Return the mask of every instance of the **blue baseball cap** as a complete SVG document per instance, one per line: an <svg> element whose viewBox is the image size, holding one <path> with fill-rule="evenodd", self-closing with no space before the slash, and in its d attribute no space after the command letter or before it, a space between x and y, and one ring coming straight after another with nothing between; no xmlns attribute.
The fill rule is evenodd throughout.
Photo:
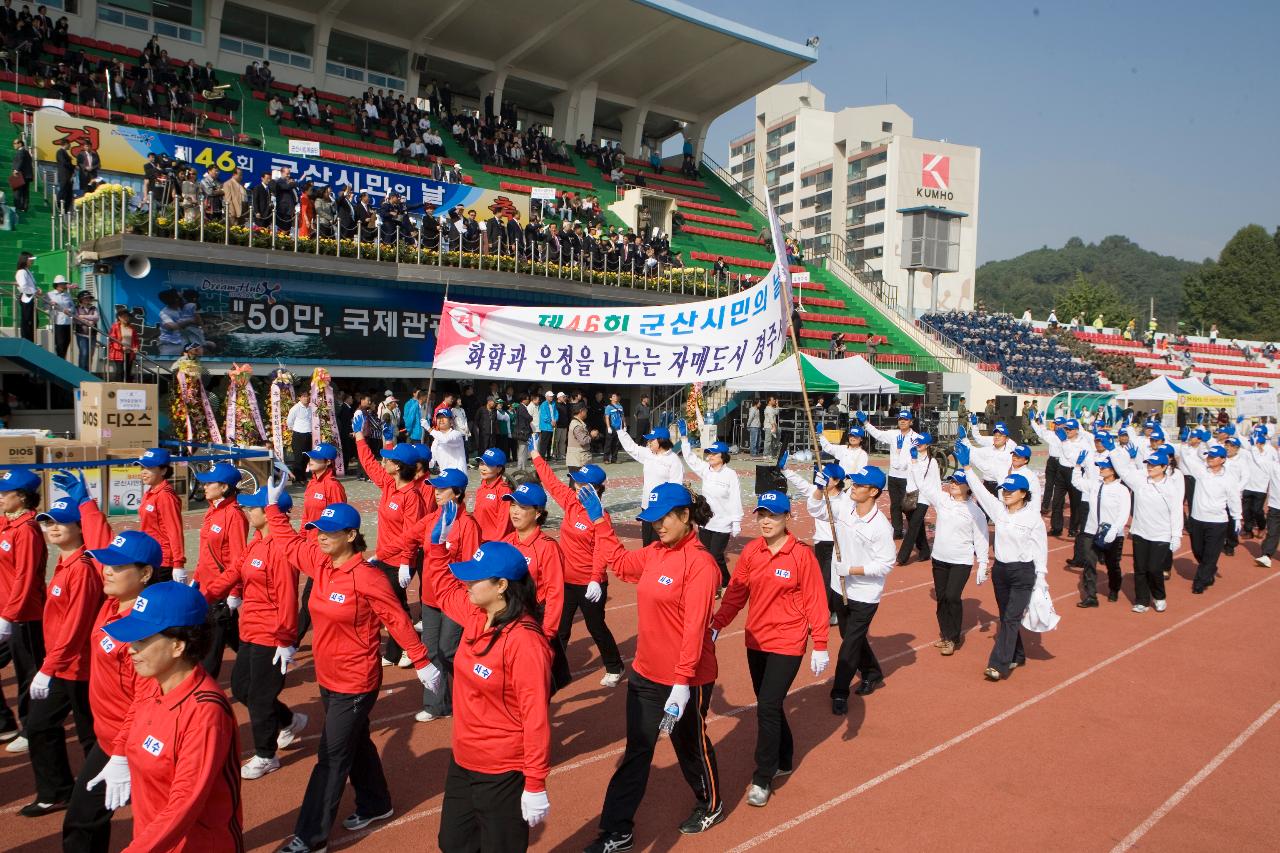
<svg viewBox="0 0 1280 853"><path fill-rule="evenodd" d="M502 501L510 501L525 506L544 507L547 502L547 495L544 488L536 483L524 483L512 492L502 496Z"/></svg>
<svg viewBox="0 0 1280 853"><path fill-rule="evenodd" d="M1061 416L1057 416L1053 418L1053 422L1056 426L1060 426L1066 423L1066 419Z"/></svg>
<svg viewBox="0 0 1280 853"><path fill-rule="evenodd" d="M157 541L148 534L135 530L126 530L117 534L106 548L88 550L89 554L102 565L113 566L140 564L157 568L162 565L163 555L161 547Z"/></svg>
<svg viewBox="0 0 1280 853"><path fill-rule="evenodd" d="M569 473L570 478L575 482L597 485L604 483L607 477L605 470L600 466L593 464L587 464Z"/></svg>
<svg viewBox="0 0 1280 853"><path fill-rule="evenodd" d="M957 470L946 478L945 478L944 482L950 482L968 486L968 480L967 476L963 470Z"/></svg>
<svg viewBox="0 0 1280 853"><path fill-rule="evenodd" d="M39 491L41 484L41 478L31 471L20 469L12 469L5 472L0 479L0 492L15 491Z"/></svg>
<svg viewBox="0 0 1280 853"><path fill-rule="evenodd" d="M508 461L506 453L502 450L498 448L489 448L481 456L482 463L491 467L505 467Z"/></svg>
<svg viewBox="0 0 1280 853"><path fill-rule="evenodd" d="M327 505L318 518L304 525L304 529L314 529L329 533L351 529L359 529L361 525L360 513L348 503L335 503Z"/></svg>
<svg viewBox="0 0 1280 853"><path fill-rule="evenodd" d="M1030 460L1032 453L1030 447L1025 445L1018 445L1012 450L1012 455Z"/></svg>
<svg viewBox="0 0 1280 853"><path fill-rule="evenodd" d="M388 448L384 448L380 455L382 459L389 459L398 463L407 464L417 464L420 458L418 452L413 445L405 443L400 443Z"/></svg>
<svg viewBox="0 0 1280 853"><path fill-rule="evenodd" d="M913 439L913 444L916 446L920 446L931 445L933 442L933 437L928 432L923 432Z"/></svg>
<svg viewBox="0 0 1280 853"><path fill-rule="evenodd" d="M1102 457L1094 461L1095 466L1100 469L1105 468L1115 468L1110 458Z"/></svg>
<svg viewBox="0 0 1280 853"><path fill-rule="evenodd" d="M1166 437L1162 428L1158 426L1152 428L1152 430L1148 438L1153 441L1155 440L1164 441Z"/></svg>
<svg viewBox="0 0 1280 853"><path fill-rule="evenodd" d="M143 467L153 467L157 468L166 466L171 464L171 456L170 451L164 448L150 448L143 453L136 463Z"/></svg>
<svg viewBox="0 0 1280 853"><path fill-rule="evenodd" d="M469 561L450 563L450 569L456 578L465 582L471 582L495 578L518 580L528 576L528 562L522 553L514 546L506 542L484 542Z"/></svg>
<svg viewBox="0 0 1280 853"><path fill-rule="evenodd" d="M1002 422L997 422L993 428L993 434L1008 436L1008 429L1006 423Z"/></svg>
<svg viewBox="0 0 1280 853"><path fill-rule="evenodd" d="M466 473L460 469L451 468L442 470L437 477L429 479L429 483L434 487L439 488L465 489L468 484L468 478Z"/></svg>
<svg viewBox="0 0 1280 853"><path fill-rule="evenodd" d="M219 462L208 471L195 473L195 477L199 482L206 483L214 482L235 486L241 480L241 474L232 464L225 462Z"/></svg>
<svg viewBox="0 0 1280 853"><path fill-rule="evenodd" d="M424 443L422 444L418 444L408 445L415 449L418 456L419 463L426 464L430 462L432 458L431 450L429 445Z"/></svg>
<svg viewBox="0 0 1280 853"><path fill-rule="evenodd" d="M1080 427L1078 420L1073 418L1065 421L1064 426L1067 430L1078 430Z"/></svg>
<svg viewBox="0 0 1280 853"><path fill-rule="evenodd" d="M1168 463L1168 457L1164 454L1156 452L1158 453L1153 453L1144 459L1144 465L1166 466Z"/></svg>
<svg viewBox="0 0 1280 853"><path fill-rule="evenodd" d="M848 430L848 436L855 436L861 438L865 437L865 430L859 426L851 426Z"/></svg>
<svg viewBox="0 0 1280 853"><path fill-rule="evenodd" d="M650 522L654 522L659 520L674 509L692 505L692 495L684 486L677 483L662 483L649 493L649 505L638 514L638 520Z"/></svg>
<svg viewBox="0 0 1280 853"><path fill-rule="evenodd" d="M172 581L155 584L144 589L135 601L129 614L121 619L105 624L102 629L114 639L120 642L135 642L157 634L169 628L201 625L205 622L208 612L208 605L202 593L196 588Z"/></svg>
<svg viewBox="0 0 1280 853"><path fill-rule="evenodd" d="M914 416L912 412L908 409L901 409L897 414L897 420L914 420Z"/></svg>
<svg viewBox="0 0 1280 853"><path fill-rule="evenodd" d="M822 472L828 479L833 481L838 480L843 480L847 475L843 467L834 462L825 464L822 468Z"/></svg>
<svg viewBox="0 0 1280 853"><path fill-rule="evenodd" d="M48 522L61 524L72 523L80 523L81 515L79 509L68 500L62 499L51 504L48 510L37 515L34 520L41 523Z"/></svg>
<svg viewBox="0 0 1280 853"><path fill-rule="evenodd" d="M648 433L647 433L642 436L643 440L647 441L656 440L670 440L670 435L669 431L663 430L654 430Z"/></svg>
<svg viewBox="0 0 1280 853"><path fill-rule="evenodd" d="M1207 458L1226 458L1227 454L1226 448L1222 446L1214 446L1209 449L1206 455Z"/></svg>
<svg viewBox="0 0 1280 853"><path fill-rule="evenodd" d="M728 456L730 452L729 446L724 442L718 441L703 448L703 453L715 453Z"/></svg>
<svg viewBox="0 0 1280 853"><path fill-rule="evenodd" d="M1241 443L1239 438L1234 436L1230 436L1223 441L1224 445L1229 445L1237 447L1241 447Z"/></svg>
<svg viewBox="0 0 1280 853"><path fill-rule="evenodd" d="M337 458L337 449L332 443L324 442L314 447L312 450L306 451L306 455L311 459L332 461Z"/></svg>
<svg viewBox="0 0 1280 853"><path fill-rule="evenodd" d="M1000 485L1000 489L1006 491L1016 491L1020 490L1030 492L1030 487L1027 478L1020 474L1009 474Z"/></svg>
<svg viewBox="0 0 1280 853"><path fill-rule="evenodd" d="M1190 437L1198 439L1202 441L1207 441L1212 438L1212 434L1206 429L1200 428L1198 429L1192 430Z"/></svg>
<svg viewBox="0 0 1280 853"><path fill-rule="evenodd" d="M756 512L765 511L783 516L791 511L791 501L783 491L766 491L758 496Z"/></svg>
<svg viewBox="0 0 1280 853"><path fill-rule="evenodd" d="M882 490L886 487L887 479L885 474L880 468L873 466L867 466L848 474L849 481L856 485L864 485L874 487Z"/></svg>
<svg viewBox="0 0 1280 853"><path fill-rule="evenodd" d="M268 494L268 488L264 486L253 492L239 496L238 502L243 507L265 508L269 505ZM290 512L292 508L292 500L287 492L282 492L275 505L284 513Z"/></svg>

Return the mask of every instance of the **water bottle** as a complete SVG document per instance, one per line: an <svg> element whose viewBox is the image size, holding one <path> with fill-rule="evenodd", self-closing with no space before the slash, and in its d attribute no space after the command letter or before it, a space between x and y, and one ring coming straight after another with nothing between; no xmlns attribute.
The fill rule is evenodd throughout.
<svg viewBox="0 0 1280 853"><path fill-rule="evenodd" d="M670 736L678 720L680 712L679 706L674 703L670 703L665 709L664 714L659 724L659 734Z"/></svg>

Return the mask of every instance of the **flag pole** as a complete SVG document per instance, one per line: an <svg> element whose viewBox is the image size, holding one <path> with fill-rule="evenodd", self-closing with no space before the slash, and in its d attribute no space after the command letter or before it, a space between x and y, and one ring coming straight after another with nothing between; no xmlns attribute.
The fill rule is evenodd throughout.
<svg viewBox="0 0 1280 853"><path fill-rule="evenodd" d="M432 400L433 387L436 373L436 357L434 352L429 378L429 382L427 392L427 401L434 410L434 403ZM449 281L445 282L440 321L441 324L445 322L443 307L444 302L448 300ZM429 421L434 423L434 412L433 410ZM439 338L439 324L436 333L437 345Z"/></svg>

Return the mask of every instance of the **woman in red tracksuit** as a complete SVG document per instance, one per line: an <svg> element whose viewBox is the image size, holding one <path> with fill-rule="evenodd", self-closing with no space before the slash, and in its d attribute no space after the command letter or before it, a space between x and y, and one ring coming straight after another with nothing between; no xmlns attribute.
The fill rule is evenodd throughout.
<svg viewBox="0 0 1280 853"><path fill-rule="evenodd" d="M528 561L529 571L537 589L538 602L542 610L542 627L549 641L558 635L564 599L564 556L558 543L542 530L547 518L547 493L538 483L525 483L502 499L508 503L513 530L503 541L516 546Z"/></svg>
<svg viewBox="0 0 1280 853"><path fill-rule="evenodd" d="M454 677L453 662L462 634L462 627L441 610L430 585L423 582L421 590L421 635L423 644L433 650L433 661L443 674L438 685L424 689L423 709L414 716L418 722L428 722L453 715L451 684ZM467 474L459 469L447 469L425 483L431 490L432 509L424 518L422 543L423 553L430 549L432 532L444 505L453 502L457 516L443 543L451 558L464 559L475 552L481 541L479 525L465 510L465 501L468 482Z"/></svg>
<svg viewBox="0 0 1280 853"><path fill-rule="evenodd" d="M305 487L301 522L308 538L315 541L314 530L305 529L306 525L318 518L325 507L333 503L345 503L347 498L344 486L337 478L334 466L339 451L335 445L325 442L306 452L308 458L307 467L310 478ZM308 578L303 590L297 619L298 629L293 645L299 648L310 627L310 615L307 607L312 581Z"/></svg>
<svg viewBox="0 0 1280 853"><path fill-rule="evenodd" d="M290 563L315 580L310 601L314 632L313 646L316 675L326 716L316 759L292 836L280 853L303 853L324 850L349 776L355 792L356 811L342 822L345 828L355 831L393 815L389 790L379 756L370 736L369 718L383 680L378 647L382 625L405 647L423 685L431 687L439 680L439 671L428 663L427 651L415 634L384 574L365 560L359 513L348 504L331 504L311 526L319 532L314 544L296 533L277 504L285 483L269 483L266 512L273 545Z"/></svg>
<svg viewBox="0 0 1280 853"><path fill-rule="evenodd" d="M125 752L115 752L115 741L126 728L126 719L136 693L138 678L131 659L129 644L113 641L103 627L128 615L140 593L157 579L163 563L163 549L155 539L140 531L124 531L113 539L111 529L97 504L90 500L80 503L81 526L86 545L97 547L89 553L100 568L105 599L95 615L89 645L91 659L88 686L95 741L78 774L63 821L62 833L64 853L106 853L109 847L112 812L128 800L128 784L121 788L119 782L103 784L108 763L113 763L112 772L128 777Z"/></svg>
<svg viewBox="0 0 1280 853"><path fill-rule="evenodd" d="M595 528L579 502L574 487L556 478L550 466L537 450L536 438L530 438L529 452L540 482L565 513L559 531L559 543L564 556L564 602L557 636L561 647L567 649L576 612L580 607L589 632L600 652L606 671L600 682L602 686L616 687L623 677L623 662L616 642L605 620L605 608L608 590L604 563L597 560L594 552ZM602 496L605 490L606 472L598 465L587 465L568 473L568 481L580 487L589 486Z"/></svg>
<svg viewBox="0 0 1280 853"><path fill-rule="evenodd" d="M634 817L644 796L660 726L675 725L669 732L681 769L697 800L693 813L678 827L683 835L707 831L725 818L714 749L706 732L706 720L718 667L709 625L720 578L718 565L698 539L698 526L710 520L712 513L705 499L672 482L655 486L639 519L652 523L657 540L643 548L629 552L619 541L593 489L579 490L579 499L596 528L596 550L619 579L637 585L638 630L636 655L628 682L626 751L607 788L600 823L600 836L585 850L596 853L630 849L633 843Z"/></svg>
<svg viewBox="0 0 1280 853"><path fill-rule="evenodd" d="M201 590L206 589L228 568L239 563L248 535L248 523L238 503L238 487L240 473L231 463L219 462L209 471L196 473L196 478L203 486L208 506L200 529L199 552L194 578ZM239 642L236 613L243 591L237 586L230 590L225 599L217 601L209 608L212 634L202 666L215 681L219 676L226 647L238 650Z"/></svg>
<svg viewBox="0 0 1280 853"><path fill-rule="evenodd" d="M791 773L794 765L794 744L782 705L799 669L808 640L812 639L811 672L819 677L830 661L826 650L829 618L822 572L812 548L788 533L787 521L791 503L784 492L770 491L760 494L756 513L762 535L748 544L741 553L712 624L713 638L732 622L742 607L750 601L746 631L747 661L757 701L756 767L746 801L752 806L766 806L774 777Z"/></svg>
<svg viewBox="0 0 1280 853"><path fill-rule="evenodd" d="M508 543L485 542L470 560L449 564L450 552L439 542L446 537L457 507L447 503L434 525L424 571L424 586L430 586L445 613L463 625L463 637L455 659L456 716L453 728L451 761L446 779L438 844L443 853L483 850L487 853L518 853L527 849L529 828L543 821L551 808L544 785L549 769L550 729L549 716L551 651L539 623L535 587L522 554Z"/></svg>
<svg viewBox="0 0 1280 853"><path fill-rule="evenodd" d="M86 543L81 531L81 514L74 496L53 502L48 511L36 516L48 543L58 551L58 560L48 587L43 616L45 658L29 689L31 701L26 725L30 760L36 783L36 799L18 812L25 817L37 817L66 807L75 785L68 758L64 723L69 713L74 715L76 734L86 757L94 747L93 719L89 699L90 637L95 616L103 600L101 572L86 552ZM90 545L102 544L95 539Z"/></svg>
<svg viewBox="0 0 1280 853"><path fill-rule="evenodd" d="M378 510L378 534L375 558L369 563L384 573L407 619L410 615L406 591L411 579L411 569L418 546L423 508L417 477L420 456L415 446L407 443L390 446L391 428L386 426L384 433L389 438L376 460L363 435L364 413L358 411L353 420L353 431L359 459L370 480L382 492ZM382 657L383 665L410 665L411 661L403 659L406 652L393 636L389 636Z"/></svg>
<svg viewBox="0 0 1280 853"><path fill-rule="evenodd" d="M241 779L255 780L280 768L275 752L291 744L308 722L307 715L293 712L279 700L286 672L295 655L298 573L285 559L281 550L273 547L265 511L267 496L266 486L240 499L253 532L239 563L231 566L201 591L210 602L219 600L235 587L243 590L239 612L240 644L231 676L231 696L248 708L255 753L240 769ZM277 506L287 515L293 504L287 493L280 496Z"/></svg>
<svg viewBox="0 0 1280 853"><path fill-rule="evenodd" d="M153 448L145 451L137 462L141 469L141 480L146 489L138 508L139 528L160 543L164 562L155 580L176 580L183 583L187 582L186 560L181 503L170 481L174 472L169 451L163 448Z"/></svg>
<svg viewBox="0 0 1280 853"><path fill-rule="evenodd" d="M476 490L472 514L480 527L482 541L503 541L513 530L509 512L503 502L504 496L511 493L512 489L505 475L505 467L508 460L505 452L498 448L490 448L481 455L479 466L481 481Z"/></svg>
<svg viewBox="0 0 1280 853"><path fill-rule="evenodd" d="M245 848L240 792L237 722L227 697L200 664L211 638L207 603L198 590L177 582L156 583L143 591L128 614L103 626L104 633L115 643L127 643L137 677L135 698L111 750L113 757L89 786L107 783L109 804L132 800L134 834L124 853L239 851ZM118 536L106 551L117 550Z"/></svg>
<svg viewBox="0 0 1280 853"><path fill-rule="evenodd" d="M18 695L18 716L16 721L6 705L0 704L5 719L0 728L11 752L25 751L27 747L25 727L29 709L29 688L43 661L45 645L41 622L46 592L45 571L48 557L47 546L35 518L35 510L40 504L41 479L31 471L13 468L0 476L0 557L0 645L7 641L15 672Z"/></svg>

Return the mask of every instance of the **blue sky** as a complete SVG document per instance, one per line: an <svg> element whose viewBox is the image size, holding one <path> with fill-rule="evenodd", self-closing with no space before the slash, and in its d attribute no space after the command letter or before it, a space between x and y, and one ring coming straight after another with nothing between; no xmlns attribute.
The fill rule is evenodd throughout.
<svg viewBox="0 0 1280 853"><path fill-rule="evenodd" d="M798 42L820 35L819 61L803 75L826 93L828 109L884 102L886 71L890 98L914 117L916 134L982 148L979 262L1010 257L1042 246L1059 247L1074 235L1092 243L1110 234L1123 234L1148 249L1196 261L1216 254L1240 226L1255 222L1274 231L1280 216L1280 1L1203 3L1072 0L1068 2L957 2L869 3L846 0L691 0L698 8ZM712 123L706 153L724 163L729 139L749 129L753 105L748 101Z"/></svg>

